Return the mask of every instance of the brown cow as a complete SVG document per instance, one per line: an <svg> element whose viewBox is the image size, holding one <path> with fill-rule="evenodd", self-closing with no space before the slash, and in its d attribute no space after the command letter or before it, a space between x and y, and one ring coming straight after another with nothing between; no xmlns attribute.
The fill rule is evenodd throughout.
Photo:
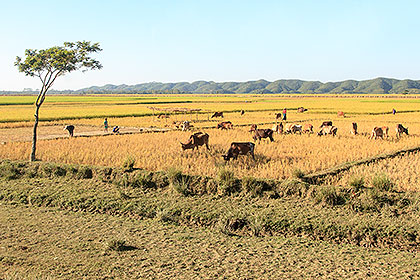
<svg viewBox="0 0 420 280"><path fill-rule="evenodd" d="M372 138L376 139L381 138L383 139L384 137L384 132L382 127L374 127L372 131L371 135L369 139L373 139Z"/></svg>
<svg viewBox="0 0 420 280"><path fill-rule="evenodd" d="M396 137L399 138L404 132L407 136L408 134L408 127L406 128L401 124L397 124L396 129Z"/></svg>
<svg viewBox="0 0 420 280"><path fill-rule="evenodd" d="M249 153L250 153L253 159L255 160L254 154L255 144L251 142L233 142L230 147L226 155L222 155L222 157L227 161L231 160L230 159L230 158L237 159L238 155L245 155Z"/></svg>
<svg viewBox="0 0 420 280"><path fill-rule="evenodd" d="M207 133L199 132L198 132L191 135L187 143L181 143L182 147L183 150L190 149L194 150L194 148L197 148L198 151L198 146L201 146L206 145L206 147L209 151L208 140L209 142L209 136Z"/></svg>
<svg viewBox="0 0 420 280"><path fill-rule="evenodd" d="M336 136L338 128L334 126L324 126L324 128L323 126L319 132L318 131L318 136L329 135Z"/></svg>
<svg viewBox="0 0 420 280"><path fill-rule="evenodd" d="M276 119L282 119L282 113L275 113Z"/></svg>
<svg viewBox="0 0 420 280"><path fill-rule="evenodd" d="M321 124L320 128L328 126L332 126L332 121L325 121Z"/></svg>
<svg viewBox="0 0 420 280"><path fill-rule="evenodd" d="M273 131L277 133L278 134L282 134L283 132L283 127L284 129L283 123L278 124L273 126Z"/></svg>
<svg viewBox="0 0 420 280"><path fill-rule="evenodd" d="M382 127L383 134L387 139L389 136L389 127L387 126L382 126L381 129Z"/></svg>
<svg viewBox="0 0 420 280"><path fill-rule="evenodd" d="M337 114L338 117L345 117L345 115L343 111L338 111Z"/></svg>
<svg viewBox="0 0 420 280"><path fill-rule="evenodd" d="M292 123L288 123L287 125L286 123L285 129L285 133L292 133L294 134L298 132L301 134L302 132L302 125L300 125Z"/></svg>
<svg viewBox="0 0 420 280"><path fill-rule="evenodd" d="M215 112L211 117L211 118L216 117L222 117L223 119L223 112Z"/></svg>
<svg viewBox="0 0 420 280"><path fill-rule="evenodd" d="M299 107L297 110L298 113L302 113L307 111L308 109L303 108L305 107Z"/></svg>
<svg viewBox="0 0 420 280"><path fill-rule="evenodd" d="M352 125L351 134L356 135L358 134L357 128L358 129L357 123L353 122Z"/></svg>
<svg viewBox="0 0 420 280"><path fill-rule="evenodd" d="M309 123L305 123L303 126L302 132L303 131L305 133L313 133L313 125Z"/></svg>
<svg viewBox="0 0 420 280"><path fill-rule="evenodd" d="M233 129L233 124L229 121L225 121L227 122L222 122L217 125L217 128L222 130L224 129L228 130L226 129Z"/></svg>

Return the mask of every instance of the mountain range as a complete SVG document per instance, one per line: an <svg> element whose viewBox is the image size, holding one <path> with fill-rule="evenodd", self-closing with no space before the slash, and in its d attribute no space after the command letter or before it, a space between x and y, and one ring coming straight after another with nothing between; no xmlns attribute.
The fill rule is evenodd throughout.
<svg viewBox="0 0 420 280"><path fill-rule="evenodd" d="M322 94L326 93L341 94L397 94L420 93L420 81L407 79L403 80L388 78L377 78L375 79L359 81L355 80L348 80L337 82L328 82L324 83L317 81L306 81L294 79L288 79L278 80L271 82L261 79L256 81L238 82L221 82L205 81L169 83L154 82L131 85L114 85L110 84L102 86L94 86L78 90L75 92L84 93L209 93L213 94L222 93L259 94L292 93L303 93Z"/></svg>

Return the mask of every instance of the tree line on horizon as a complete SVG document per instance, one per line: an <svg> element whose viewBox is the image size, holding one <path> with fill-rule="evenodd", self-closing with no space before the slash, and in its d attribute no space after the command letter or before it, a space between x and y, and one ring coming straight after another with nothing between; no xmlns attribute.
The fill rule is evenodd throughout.
<svg viewBox="0 0 420 280"><path fill-rule="evenodd" d="M287 79L270 82L262 79L257 81L237 82L221 82L205 81L169 83L153 82L131 85L115 85L109 84L102 86L94 86L77 90L62 90L64 91L51 90L50 93L57 94L101 94L105 93L122 94L134 94L138 93L151 94L184 94L188 93L207 94L275 94L279 93L296 94L302 94L306 93L313 94L410 94L416 94L420 93L420 81L406 79L402 80L387 78L377 78L375 79L359 81L355 80L350 80L335 82L306 81L293 79ZM29 89L21 92L9 92L3 91L4 94L11 93L23 93L28 94L32 93Z"/></svg>

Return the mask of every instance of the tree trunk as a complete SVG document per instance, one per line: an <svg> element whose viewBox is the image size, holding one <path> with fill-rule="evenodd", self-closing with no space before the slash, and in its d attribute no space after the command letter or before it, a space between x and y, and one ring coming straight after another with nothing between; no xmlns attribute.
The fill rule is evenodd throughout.
<svg viewBox="0 0 420 280"><path fill-rule="evenodd" d="M34 117L35 115L35 121L33 129L33 130L32 149L30 157L30 161L32 162L36 160L36 150L37 134L37 130L39 118L38 114L39 112L40 105L36 105L36 111Z"/></svg>

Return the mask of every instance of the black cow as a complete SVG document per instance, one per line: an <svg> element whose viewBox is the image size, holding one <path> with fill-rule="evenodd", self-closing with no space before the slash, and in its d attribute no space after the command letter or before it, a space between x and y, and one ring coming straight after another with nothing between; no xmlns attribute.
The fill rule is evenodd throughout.
<svg viewBox="0 0 420 280"><path fill-rule="evenodd" d="M402 134L406 133L404 134L408 135L408 128L405 128L402 124L398 124L396 127L396 135L398 139Z"/></svg>
<svg viewBox="0 0 420 280"><path fill-rule="evenodd" d="M76 128L72 125L66 125L64 128L65 131L66 129L69 133L69 136L72 137L73 137L74 128Z"/></svg>
<svg viewBox="0 0 420 280"><path fill-rule="evenodd" d="M328 126L332 126L332 121L324 121L320 127L321 128Z"/></svg>

